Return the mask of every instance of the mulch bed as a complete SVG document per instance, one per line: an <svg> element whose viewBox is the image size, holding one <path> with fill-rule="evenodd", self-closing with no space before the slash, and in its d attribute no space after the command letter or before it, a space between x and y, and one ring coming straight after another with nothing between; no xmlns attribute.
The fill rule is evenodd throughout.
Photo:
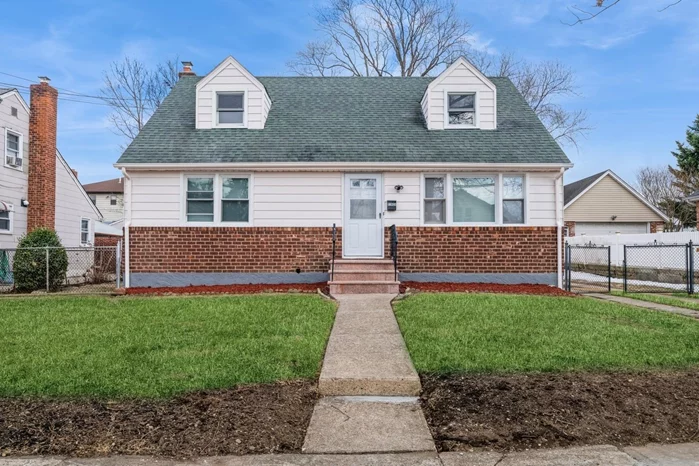
<svg viewBox="0 0 699 466"><path fill-rule="evenodd" d="M247 284L225 285L192 285L184 287L143 287L127 288L124 294L133 295L177 295L190 294L194 295L205 294L247 294L270 293L286 293L290 292L307 293L315 293L319 289L323 290L327 288L327 282L325 282L310 284Z"/></svg>
<svg viewBox="0 0 699 466"><path fill-rule="evenodd" d="M184 457L265 453L300 452L315 401L317 397L313 382L290 382L284 383L244 386L233 389L191 393L169 400L140 400L107 402L87 401L0 399L0 456L13 455L66 455L70 456L149 455Z"/></svg>
<svg viewBox="0 0 699 466"><path fill-rule="evenodd" d="M422 376L424 390L421 401L433 435L440 451L464 451L474 449L506 451L534 448L550 448L582 445L611 444L619 446L645 444L654 442L673 443L696 441L699 437L699 371L684 372L591 374L587 373L502 376L469 375L465 376Z"/></svg>
<svg viewBox="0 0 699 466"><path fill-rule="evenodd" d="M400 289L401 293L405 293L407 289L425 292L451 292L496 293L519 294L535 295L558 296L567 296L572 297L577 295L552 286L527 284L515 285L480 283L452 283L430 282L417 282L407 281L401 282Z"/></svg>

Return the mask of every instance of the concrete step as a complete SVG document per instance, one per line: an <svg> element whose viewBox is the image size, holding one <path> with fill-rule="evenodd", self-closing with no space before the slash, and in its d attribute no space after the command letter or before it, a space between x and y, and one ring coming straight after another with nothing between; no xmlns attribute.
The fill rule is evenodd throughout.
<svg viewBox="0 0 699 466"><path fill-rule="evenodd" d="M337 269L332 277L332 281L337 281L341 282L346 281L364 281L371 282L394 281L395 277L395 274L393 270L387 271L378 271L370 269L363 270L346 270L338 271Z"/></svg>
<svg viewBox="0 0 699 466"><path fill-rule="evenodd" d="M386 271L393 271L394 269L393 261L390 259L335 259L335 272L342 271L363 270Z"/></svg>
<svg viewBox="0 0 699 466"><path fill-rule="evenodd" d="M321 399L316 405L307 431L302 451L311 454L385 453L424 452L435 452L435 446L425 418L420 408L417 398L387 397L330 397Z"/></svg>
<svg viewBox="0 0 699 466"><path fill-rule="evenodd" d="M330 295L349 294L399 294L399 281L336 281L328 282L330 289Z"/></svg>

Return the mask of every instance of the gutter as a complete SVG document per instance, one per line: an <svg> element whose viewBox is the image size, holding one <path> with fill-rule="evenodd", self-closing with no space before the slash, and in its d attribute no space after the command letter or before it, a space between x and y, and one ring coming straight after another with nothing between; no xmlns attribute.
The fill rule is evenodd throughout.
<svg viewBox="0 0 699 466"><path fill-rule="evenodd" d="M563 289L562 264L562 245L563 215L563 207L560 202L561 194L559 188L559 182L562 178L566 168L561 168L559 173L554 180L555 206L557 233L557 278L558 288Z"/></svg>
<svg viewBox="0 0 699 466"><path fill-rule="evenodd" d="M132 194L131 177L127 172L126 168L121 168L124 179L128 181L128 209L126 209L127 216L125 217L124 232L124 288L130 288L130 256L129 231L131 224ZM123 187L126 191L126 186Z"/></svg>
<svg viewBox="0 0 699 466"><path fill-rule="evenodd" d="M441 163L419 162L406 163L402 162L358 162L354 163L340 162L258 162L255 163L117 163L113 166L118 169L147 170L190 170L225 169L244 169L260 171L365 171L436 171L448 169L478 169L482 170L507 169L533 171L537 170L548 171L570 168L574 165L570 163L542 163L538 164L526 163Z"/></svg>

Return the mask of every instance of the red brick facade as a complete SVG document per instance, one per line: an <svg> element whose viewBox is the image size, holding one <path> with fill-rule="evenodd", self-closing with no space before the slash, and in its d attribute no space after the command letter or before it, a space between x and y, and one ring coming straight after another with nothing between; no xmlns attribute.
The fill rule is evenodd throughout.
<svg viewBox="0 0 699 466"><path fill-rule="evenodd" d="M650 233L661 233L664 231L665 223L661 221L662 222L651 222L650 225Z"/></svg>
<svg viewBox="0 0 699 466"><path fill-rule="evenodd" d="M40 227L55 229L56 167L57 98L58 92L46 82L30 85L30 97L31 109L29 131L29 157L28 196L29 206L27 214L27 228L28 232Z"/></svg>
<svg viewBox="0 0 699 466"><path fill-rule="evenodd" d="M575 235L575 230L576 222L572 221L567 221L565 222L565 226L567 229L567 236L572 237L576 236Z"/></svg>
<svg viewBox="0 0 699 466"><path fill-rule="evenodd" d="M332 252L331 229L319 227L256 227L252 228L220 227L131 227L129 235L130 247L130 272L135 273L199 272L296 272L327 272ZM431 272L452 273L555 273L557 264L556 247L556 227L399 227L399 271L409 273ZM385 252L387 258L390 250L389 228L385 232ZM342 256L341 229L338 229L337 258Z"/></svg>
<svg viewBox="0 0 699 466"><path fill-rule="evenodd" d="M398 227L399 247L399 271L405 273L555 273L557 266L556 243L558 230L554 227ZM386 252L388 256L390 237L386 232Z"/></svg>
<svg viewBox="0 0 699 466"><path fill-rule="evenodd" d="M148 272L294 272L327 272L332 253L332 229L320 227L166 227L130 227L129 232L129 255L131 273ZM338 230L337 257L341 257L342 245L340 228Z"/></svg>
<svg viewBox="0 0 699 466"><path fill-rule="evenodd" d="M122 237L118 236L98 234L95 234L94 241L96 247L110 247L117 246L118 242L122 240Z"/></svg>

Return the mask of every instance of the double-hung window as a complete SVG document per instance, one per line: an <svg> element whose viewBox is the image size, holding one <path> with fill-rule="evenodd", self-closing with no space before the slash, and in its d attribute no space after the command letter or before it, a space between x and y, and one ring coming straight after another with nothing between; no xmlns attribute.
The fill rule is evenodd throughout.
<svg viewBox="0 0 699 466"><path fill-rule="evenodd" d="M217 121L218 125L229 126L243 126L245 121L244 114L244 106L245 94L242 92L236 92L234 93L220 93L216 94L217 98Z"/></svg>
<svg viewBox="0 0 699 466"><path fill-rule="evenodd" d="M247 223L249 220L249 178L223 177L221 185L222 189L221 204L221 222L240 222Z"/></svg>
<svg viewBox="0 0 699 466"><path fill-rule="evenodd" d="M111 195L110 198L110 205L112 206L116 206L117 204L117 196L115 195Z"/></svg>
<svg viewBox="0 0 699 466"><path fill-rule="evenodd" d="M90 245L90 219L86 218L81 218L80 231L80 239L81 245Z"/></svg>
<svg viewBox="0 0 699 466"><path fill-rule="evenodd" d="M522 224L525 222L524 179L522 176L503 176L503 223L508 224Z"/></svg>
<svg viewBox="0 0 699 466"><path fill-rule="evenodd" d="M22 139L20 134L7 130L5 132L5 165L9 167L21 170L23 161L22 156Z"/></svg>
<svg viewBox="0 0 699 466"><path fill-rule="evenodd" d="M452 179L452 211L454 223L494 223L496 219L496 182L497 178L494 176L454 176Z"/></svg>
<svg viewBox="0 0 699 466"><path fill-rule="evenodd" d="M190 177L186 179L186 217L188 222L214 222L214 177Z"/></svg>
<svg viewBox="0 0 699 466"><path fill-rule="evenodd" d="M453 127L476 127L476 93L447 93L447 110L448 126Z"/></svg>
<svg viewBox="0 0 699 466"><path fill-rule="evenodd" d="M446 177L443 175L425 175L424 182L425 191L424 202L424 224L442 224L446 223Z"/></svg>
<svg viewBox="0 0 699 466"><path fill-rule="evenodd" d="M11 213L12 206L8 206L8 210L0 210L0 233L12 233L12 211Z"/></svg>
<svg viewBox="0 0 699 466"><path fill-rule="evenodd" d="M241 175L214 175L208 176L194 175L185 178L185 219L186 223L247 224L250 220L250 176Z"/></svg>

